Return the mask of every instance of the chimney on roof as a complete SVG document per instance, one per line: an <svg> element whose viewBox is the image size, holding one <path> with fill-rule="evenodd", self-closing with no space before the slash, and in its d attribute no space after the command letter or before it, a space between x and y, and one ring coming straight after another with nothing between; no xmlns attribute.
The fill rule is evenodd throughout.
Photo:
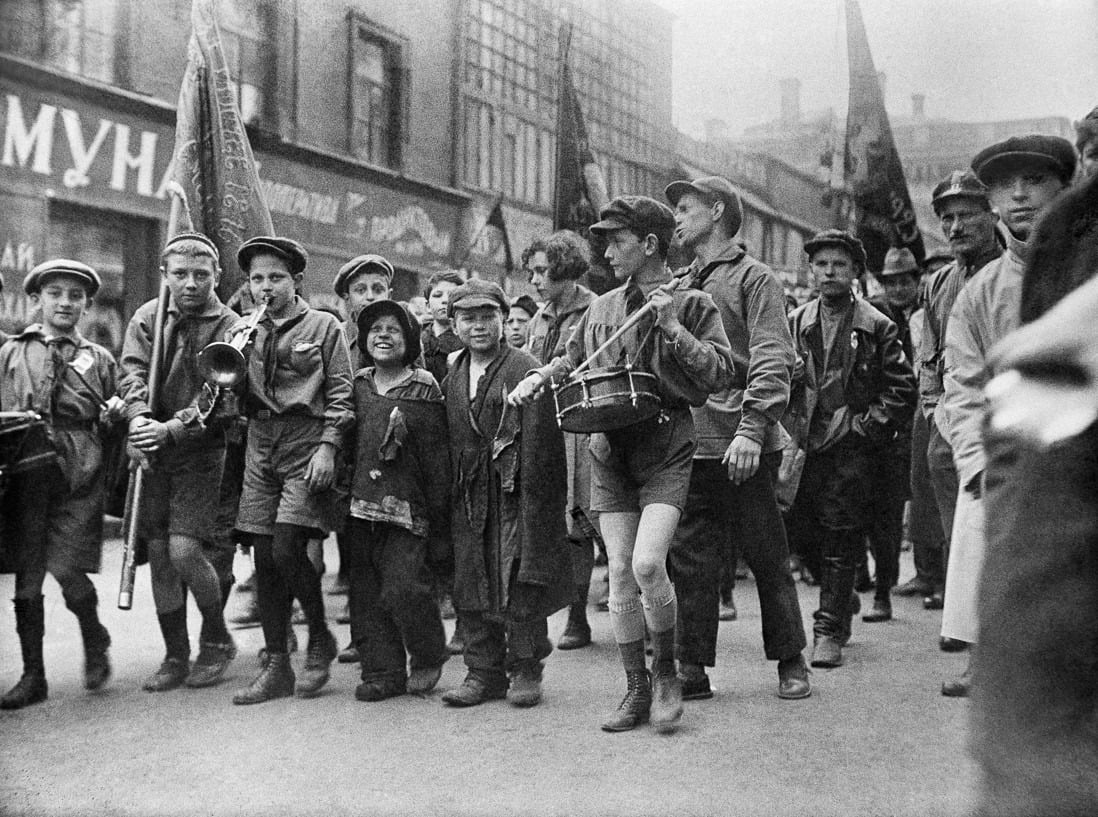
<svg viewBox="0 0 1098 817"><path fill-rule="evenodd" d="M925 104L926 98L925 94L919 93L915 93L911 95L912 105L912 113L913 119L917 122L921 122L925 121Z"/></svg>
<svg viewBox="0 0 1098 817"><path fill-rule="evenodd" d="M780 125L783 130L788 131L796 130L799 126L801 121L800 101L801 81L797 78L788 77L780 80L781 98Z"/></svg>

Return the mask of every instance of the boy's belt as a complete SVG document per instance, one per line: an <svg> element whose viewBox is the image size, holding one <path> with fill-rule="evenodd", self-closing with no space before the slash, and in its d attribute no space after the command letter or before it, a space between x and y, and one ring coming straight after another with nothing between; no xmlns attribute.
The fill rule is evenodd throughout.
<svg viewBox="0 0 1098 817"><path fill-rule="evenodd" d="M98 426L98 421L93 419L77 418L53 418L49 424L53 430L64 431L95 431Z"/></svg>

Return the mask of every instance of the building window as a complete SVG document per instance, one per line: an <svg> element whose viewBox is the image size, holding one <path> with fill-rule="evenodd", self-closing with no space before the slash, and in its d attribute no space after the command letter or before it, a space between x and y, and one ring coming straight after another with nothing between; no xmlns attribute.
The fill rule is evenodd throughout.
<svg viewBox="0 0 1098 817"><path fill-rule="evenodd" d="M114 81L115 49L116 0L3 0L0 4L0 50L43 63L53 68L108 83Z"/></svg>
<svg viewBox="0 0 1098 817"><path fill-rule="evenodd" d="M407 42L366 21L351 17L351 63L349 96L350 118L350 153L370 163L398 169L401 164L401 146L408 132L409 86Z"/></svg>
<svg viewBox="0 0 1098 817"><path fill-rule="evenodd" d="M272 45L274 38L265 0L231 0L218 4L219 22L222 43L230 75L236 89L242 119L248 124L259 123L266 115L266 78L273 74Z"/></svg>

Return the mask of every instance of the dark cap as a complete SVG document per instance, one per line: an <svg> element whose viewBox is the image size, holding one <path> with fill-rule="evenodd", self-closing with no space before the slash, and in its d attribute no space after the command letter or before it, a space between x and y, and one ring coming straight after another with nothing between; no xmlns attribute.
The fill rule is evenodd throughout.
<svg viewBox="0 0 1098 817"><path fill-rule="evenodd" d="M987 187L980 180L972 170L956 170L951 173L933 189L931 202L935 213L939 215L939 204L950 198L968 198L978 201L986 208L990 208Z"/></svg>
<svg viewBox="0 0 1098 817"><path fill-rule="evenodd" d="M674 214L669 207L649 197L630 195L615 197L600 213L600 221L590 227L590 232L601 235L620 229L628 229L644 237L650 234L655 235L663 246L669 244L675 228Z"/></svg>
<svg viewBox="0 0 1098 817"><path fill-rule="evenodd" d="M370 328L382 315L391 315L397 319L404 337L405 351L402 361L406 366L419 358L421 351L420 327L417 321L411 316L406 308L396 301L385 299L370 303L362 309L356 321L358 330L358 347L361 355L367 360L373 363L366 348L366 338Z"/></svg>
<svg viewBox="0 0 1098 817"><path fill-rule="evenodd" d="M1011 137L981 150L972 161L971 166L980 180L987 185L1004 174L1016 171L1020 168L1030 168L1036 166L1046 166L1054 172L1066 183L1071 182L1076 166L1076 153L1071 143L1060 137L1037 134Z"/></svg>
<svg viewBox="0 0 1098 817"><path fill-rule="evenodd" d="M804 250L810 259L817 250L826 247L839 247L845 249L851 256L854 262L864 267L866 263L866 255L864 247L860 240L846 231L835 229L830 229L819 233L804 243Z"/></svg>
<svg viewBox="0 0 1098 817"><path fill-rule="evenodd" d="M484 306L495 306L505 313L509 311L510 305L506 296L501 287L494 282L472 278L450 292L448 300L448 314L452 317L456 308L468 309Z"/></svg>
<svg viewBox="0 0 1098 817"><path fill-rule="evenodd" d="M718 176L705 176L691 181L682 180L673 182L665 188L665 195L672 206L676 206L681 197L687 193L694 193L706 197L716 196L725 202L726 210L730 213L727 217L730 230L733 234L738 231L742 223L743 215L742 203L738 194L730 182L725 178Z"/></svg>
<svg viewBox="0 0 1098 817"><path fill-rule="evenodd" d="M357 275L366 272L375 272L385 275L390 284L394 275L394 269L391 263L382 256L375 254L363 254L352 259L340 268L333 282L334 292L342 298L347 295L350 282Z"/></svg>
<svg viewBox="0 0 1098 817"><path fill-rule="evenodd" d="M170 238L165 245L162 255L166 256L171 252L173 245L186 241L196 242L206 247L215 261L219 263L220 259L220 252L216 245L209 237L202 233L196 232L182 232Z"/></svg>
<svg viewBox="0 0 1098 817"><path fill-rule="evenodd" d="M917 277L920 273L920 268L912 252L906 248L897 248L893 247L886 252L882 270L877 274L878 278L890 277L905 274L913 275Z"/></svg>
<svg viewBox="0 0 1098 817"><path fill-rule="evenodd" d="M97 272L91 267L78 261L67 259L54 259L42 263L34 267L25 277L23 287L26 294L38 293L48 280L59 275L69 275L80 279L84 284L88 297L93 297L101 286L101 279Z"/></svg>
<svg viewBox="0 0 1098 817"><path fill-rule="evenodd" d="M286 261L292 274L298 274L304 272L307 264L308 254L304 247L296 241L290 238L271 236L257 236L249 239L241 245L237 253L237 258L239 265L244 272L249 272L252 259L258 254L264 253L271 254Z"/></svg>

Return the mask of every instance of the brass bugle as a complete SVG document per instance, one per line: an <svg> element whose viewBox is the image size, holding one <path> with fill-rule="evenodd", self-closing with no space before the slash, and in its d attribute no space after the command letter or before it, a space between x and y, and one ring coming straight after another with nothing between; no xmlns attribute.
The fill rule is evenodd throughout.
<svg viewBox="0 0 1098 817"><path fill-rule="evenodd" d="M247 362L242 350L247 346L264 315L267 307L267 301L263 300L249 317L243 329L227 342L218 341L209 344L198 353L197 362L199 372L206 382L212 386L220 388L232 388L244 379L247 368Z"/></svg>

